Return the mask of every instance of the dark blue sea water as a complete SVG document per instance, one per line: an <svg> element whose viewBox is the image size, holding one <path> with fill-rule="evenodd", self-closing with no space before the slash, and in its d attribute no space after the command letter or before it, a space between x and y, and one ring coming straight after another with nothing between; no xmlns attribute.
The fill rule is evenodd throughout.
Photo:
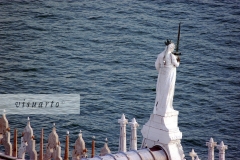
<svg viewBox="0 0 240 160"><path fill-rule="evenodd" d="M38 148L41 127L45 129L45 143L47 143L47 136L51 131L52 123L56 123L57 131L59 135L63 154L66 130L70 131L71 150L81 128L86 145L90 152L91 144L91 136L96 136L96 145L98 154L106 136L109 140L109 146L113 153L118 150L119 125L117 121L123 112L130 121L134 116L140 125L138 132L138 142L140 147L142 137L140 131L142 127L148 120L153 108L155 97L155 90L157 75L154 65L156 57L164 48L164 41L169 38L176 42L177 36L178 23L182 21L180 49L182 53L180 66L177 70L177 77L174 104L174 108L179 111L179 126L183 134L182 144L187 159L191 158L187 155L193 147L202 160L207 159L207 148L205 143L212 137L219 143L223 141L229 147L226 151L226 160L240 160L240 66L240 37L240 2L236 0L209 1L205 0L192 1L188 0L156 1L116 0L108 1L104 0L90 1L42 1L20 0L12 1L0 0L0 94L7 94L27 93L38 94L44 93L51 94L68 93L81 95L81 115L7 115L10 124L12 136L14 127L19 130L19 145L21 133L27 122L27 117L30 116L31 122ZM126 135L130 138L130 126ZM215 149L216 159L219 150Z"/></svg>

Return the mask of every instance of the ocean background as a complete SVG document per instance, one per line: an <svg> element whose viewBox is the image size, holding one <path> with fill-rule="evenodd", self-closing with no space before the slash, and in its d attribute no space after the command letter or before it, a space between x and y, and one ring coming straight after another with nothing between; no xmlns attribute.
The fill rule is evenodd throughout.
<svg viewBox="0 0 240 160"><path fill-rule="evenodd" d="M206 160L208 151L206 143L212 137L218 144L222 141L227 145L226 160L240 160L240 30L240 2L236 0L209 1L205 0L159 0L155 1L145 0L140 1L134 0L114 0L110 1L102 0L89 1L85 0L76 1L72 0L64 1L0 0L0 94L81 94L80 102L81 110L80 115L10 115L11 110L7 110L7 116L11 130L11 141L13 141L13 129L18 128L18 144L20 145L21 133L26 125L28 116L30 117L36 141L38 152L41 128L45 130L44 143L47 144L47 136L51 132L53 123L55 123L62 147L62 156L64 152L66 130L70 131L70 153L73 149L74 143L78 136L79 130L81 130L90 156L91 150L91 137L96 135L96 155L104 145L104 139L108 137L109 147L114 154L118 151L119 125L117 121L123 113L129 121L134 117L140 125L138 129L138 147L140 147L142 139L141 128L148 120L153 110L157 77L157 72L154 65L157 55L165 49L164 41L169 38L176 42L179 22L182 22L180 42L181 63L177 71L177 77L173 109L179 110L179 127L183 135L182 144L187 160L191 159L188 154L193 148L202 160ZM127 126L127 143L129 147L130 126ZM218 159L218 149L215 148L215 158Z"/></svg>

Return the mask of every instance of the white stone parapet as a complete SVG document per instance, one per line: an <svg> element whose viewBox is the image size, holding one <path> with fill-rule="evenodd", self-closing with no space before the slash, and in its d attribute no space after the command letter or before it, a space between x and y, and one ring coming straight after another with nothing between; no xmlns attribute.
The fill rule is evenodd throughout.
<svg viewBox="0 0 240 160"><path fill-rule="evenodd" d="M126 152L126 125L128 122L128 120L126 119L124 114L123 113L121 119L118 119L118 123L120 123L120 130L119 145L119 151L124 152Z"/></svg>

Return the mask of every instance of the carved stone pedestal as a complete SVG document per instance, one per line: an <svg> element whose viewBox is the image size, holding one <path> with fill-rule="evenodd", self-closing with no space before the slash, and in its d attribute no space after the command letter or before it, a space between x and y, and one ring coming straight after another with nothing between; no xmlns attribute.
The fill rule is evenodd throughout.
<svg viewBox="0 0 240 160"><path fill-rule="evenodd" d="M175 110L172 110L167 112L163 115L152 114L149 120L143 127L141 131L143 136L142 148L146 147L150 148L157 145L161 146L163 148L167 155L169 160L185 160L183 150L181 144L182 134L179 129L178 126L178 116L179 112Z"/></svg>

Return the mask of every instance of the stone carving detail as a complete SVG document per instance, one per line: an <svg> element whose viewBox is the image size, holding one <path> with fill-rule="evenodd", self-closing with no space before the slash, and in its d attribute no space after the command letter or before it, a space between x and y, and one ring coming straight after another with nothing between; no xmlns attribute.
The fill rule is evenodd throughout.
<svg viewBox="0 0 240 160"><path fill-rule="evenodd" d="M21 141L21 145L19 149L18 156L18 158L25 159L25 153L29 153L28 154L31 160L37 160L37 153L35 149L35 142L33 132L33 130L30 125L30 119L28 118L27 126L25 127L23 132L22 134Z"/></svg>
<svg viewBox="0 0 240 160"><path fill-rule="evenodd" d="M6 116L4 112L1 119L0 117L0 144L4 146L5 150L5 154L11 156L12 156L12 144L10 142L10 130L9 126L8 121L6 118Z"/></svg>
<svg viewBox="0 0 240 160"><path fill-rule="evenodd" d="M82 158L86 158L87 156L87 149L85 147L85 143L82 137L82 133L80 129L80 131L79 136L77 140L75 141L74 150L72 152L72 160L80 160Z"/></svg>
<svg viewBox="0 0 240 160"><path fill-rule="evenodd" d="M62 160L61 153L61 148L59 140L58 135L56 132L55 124L53 124L53 128L52 131L49 135L48 139L48 143L46 147L46 154L44 156L44 160L52 160L50 159L57 160Z"/></svg>

